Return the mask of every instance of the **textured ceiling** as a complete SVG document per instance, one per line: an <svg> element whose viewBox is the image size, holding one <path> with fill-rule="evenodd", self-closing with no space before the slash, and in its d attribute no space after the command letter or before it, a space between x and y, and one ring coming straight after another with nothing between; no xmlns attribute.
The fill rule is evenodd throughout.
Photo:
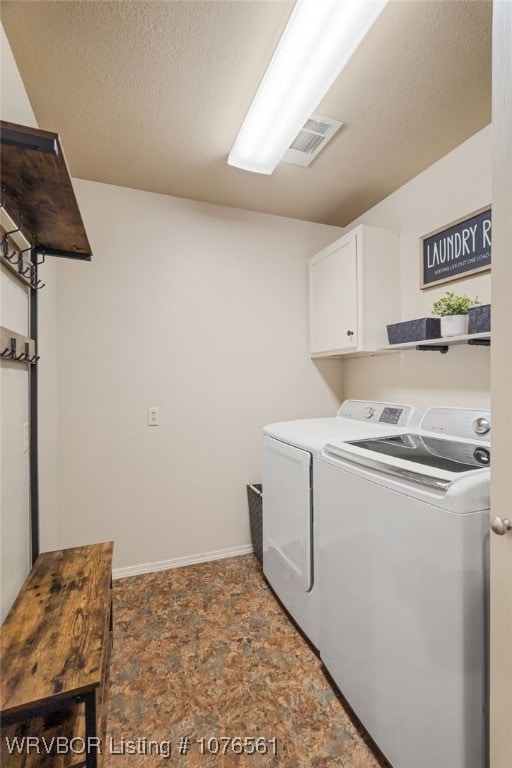
<svg viewBox="0 0 512 768"><path fill-rule="evenodd" d="M81 178L336 225L345 225L489 123L491 119L491 2L487 0L391 0L316 112L343 121L344 127L308 169L281 163L272 176L261 176L227 166L226 159L294 3L262 0L75 1L33 2L2 0L1 18L40 127L60 134L72 175Z"/></svg>

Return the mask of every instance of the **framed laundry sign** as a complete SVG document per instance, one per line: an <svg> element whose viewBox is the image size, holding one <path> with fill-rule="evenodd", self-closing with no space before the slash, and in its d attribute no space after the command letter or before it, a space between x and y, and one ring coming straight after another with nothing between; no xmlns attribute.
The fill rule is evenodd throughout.
<svg viewBox="0 0 512 768"><path fill-rule="evenodd" d="M424 289L491 269L491 207L489 206L466 217L421 238L420 255L420 288Z"/></svg>

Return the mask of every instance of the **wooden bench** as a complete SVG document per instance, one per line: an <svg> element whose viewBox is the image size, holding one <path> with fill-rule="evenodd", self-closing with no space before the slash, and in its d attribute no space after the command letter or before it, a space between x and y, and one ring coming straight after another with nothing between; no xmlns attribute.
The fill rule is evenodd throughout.
<svg viewBox="0 0 512 768"><path fill-rule="evenodd" d="M97 768L101 765L105 746L108 673L112 636L112 564L113 542L43 553L38 557L0 631L0 714L2 729L1 766L82 766ZM52 741L52 737L61 737L63 741Z"/></svg>

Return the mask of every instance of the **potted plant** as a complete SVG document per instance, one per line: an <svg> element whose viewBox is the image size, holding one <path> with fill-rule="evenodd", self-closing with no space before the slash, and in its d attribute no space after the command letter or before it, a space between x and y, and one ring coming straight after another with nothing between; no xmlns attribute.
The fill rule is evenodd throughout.
<svg viewBox="0 0 512 768"><path fill-rule="evenodd" d="M465 295L457 295L451 292L447 292L445 296L434 302L432 312L435 315L441 317L441 337L450 337L468 334L469 326L468 310L479 304L478 297L472 299Z"/></svg>

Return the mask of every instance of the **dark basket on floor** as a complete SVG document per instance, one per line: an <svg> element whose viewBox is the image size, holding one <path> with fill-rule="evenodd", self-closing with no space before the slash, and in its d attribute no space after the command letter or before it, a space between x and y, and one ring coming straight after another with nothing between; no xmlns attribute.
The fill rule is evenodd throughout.
<svg viewBox="0 0 512 768"><path fill-rule="evenodd" d="M262 484L252 484L246 486L247 490L250 524L251 540L255 556L262 564L263 560L263 536L262 513Z"/></svg>
<svg viewBox="0 0 512 768"><path fill-rule="evenodd" d="M436 318L422 318L402 322L394 324L387 325L388 340L390 345L440 338L440 319Z"/></svg>
<svg viewBox="0 0 512 768"><path fill-rule="evenodd" d="M470 325L470 333L479 333L490 332L491 328L491 304L477 306L468 310L468 313Z"/></svg>

